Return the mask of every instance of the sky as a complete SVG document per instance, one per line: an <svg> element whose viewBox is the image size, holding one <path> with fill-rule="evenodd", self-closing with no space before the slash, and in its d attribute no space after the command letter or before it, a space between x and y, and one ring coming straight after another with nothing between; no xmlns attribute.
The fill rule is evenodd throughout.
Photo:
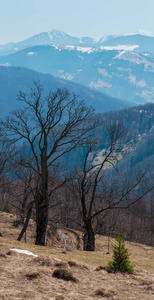
<svg viewBox="0 0 154 300"><path fill-rule="evenodd" d="M154 33L154 0L0 0L0 44L4 44L10 42L17 42L39 33L51 31L53 29L61 30L70 35L79 37L83 36L87 36L99 39L103 36L110 35L135 33L141 30Z"/></svg>

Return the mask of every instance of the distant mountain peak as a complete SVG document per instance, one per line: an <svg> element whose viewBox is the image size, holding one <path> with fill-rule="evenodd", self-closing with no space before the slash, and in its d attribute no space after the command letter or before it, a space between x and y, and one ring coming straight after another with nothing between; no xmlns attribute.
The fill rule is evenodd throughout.
<svg viewBox="0 0 154 300"><path fill-rule="evenodd" d="M132 36L139 35L143 36L154 37L154 33L145 31L146 30L139 30L139 31L131 33L123 34L119 34L113 35L103 36L98 40L100 44L101 43L117 38L127 37Z"/></svg>
<svg viewBox="0 0 154 300"><path fill-rule="evenodd" d="M146 30L140 30L136 33L138 34L151 37L154 37L154 33L145 31Z"/></svg>
<svg viewBox="0 0 154 300"><path fill-rule="evenodd" d="M55 37L61 37L65 38L66 36L70 36L64 32L59 30L54 29L48 32L49 37L51 35L53 35Z"/></svg>

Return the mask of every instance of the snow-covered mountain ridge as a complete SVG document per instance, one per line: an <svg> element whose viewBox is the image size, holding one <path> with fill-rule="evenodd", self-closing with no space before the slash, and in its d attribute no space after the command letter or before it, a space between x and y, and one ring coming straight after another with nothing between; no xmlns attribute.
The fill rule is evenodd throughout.
<svg viewBox="0 0 154 300"><path fill-rule="evenodd" d="M154 34L148 34L142 31L136 34L124 35L116 35L104 36L97 40L93 38L89 37L73 37L67 34L62 31L56 30L52 30L52 31L40 33L22 41L15 43L9 43L4 45L0 45L0 56L10 54L26 48L38 45L60 45L58 46L66 45L70 45L84 47L91 47L95 48L106 47L111 47L132 46L136 46L136 52L142 52L146 51L149 52L154 53Z"/></svg>
<svg viewBox="0 0 154 300"><path fill-rule="evenodd" d="M47 73L62 79L73 81L114 97L128 101L136 102L136 104L140 104L150 102L154 102L154 55L147 52L143 53L136 53L137 46L131 46L129 47L125 45L121 46L103 46L99 48L68 45L55 45L44 45L42 46L35 46L27 48L7 56L0 57L0 66L11 66L28 68L43 73Z"/></svg>
<svg viewBox="0 0 154 300"><path fill-rule="evenodd" d="M47 73L60 78L78 83L107 94L112 97L114 97L139 104L150 102L154 102L154 35L143 32L136 34L116 36L107 36L97 40L87 37L73 37L61 31L51 30L53 31L41 33L22 41L18 43L11 43L4 45L0 45L0 66L11 66L28 68L43 73Z"/></svg>

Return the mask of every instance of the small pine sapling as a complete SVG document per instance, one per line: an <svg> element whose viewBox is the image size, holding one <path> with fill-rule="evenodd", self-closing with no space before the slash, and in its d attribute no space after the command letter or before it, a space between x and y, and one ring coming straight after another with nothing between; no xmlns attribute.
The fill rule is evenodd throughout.
<svg viewBox="0 0 154 300"><path fill-rule="evenodd" d="M129 254L127 249L125 247L125 243L121 229L117 234L115 238L115 243L113 246L113 260L108 262L108 266L116 272L117 271L132 273L133 273L133 266L132 266L129 258L130 254Z"/></svg>

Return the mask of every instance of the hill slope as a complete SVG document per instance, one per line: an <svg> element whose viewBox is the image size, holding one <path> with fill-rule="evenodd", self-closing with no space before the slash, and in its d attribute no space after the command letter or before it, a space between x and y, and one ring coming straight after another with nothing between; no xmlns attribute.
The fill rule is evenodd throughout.
<svg viewBox="0 0 154 300"><path fill-rule="evenodd" d="M154 176L154 142L153 144L154 136L154 104L148 104L136 107L132 107L127 109L121 110L117 112L109 113L102 114L102 118L106 121L111 118L115 119L118 118L122 120L124 125L128 132L129 147L129 151L125 153L124 157L119 164L119 168L122 170L129 171L131 170L131 174L133 174L133 168L141 166L146 169L148 168L152 178L152 173Z"/></svg>
<svg viewBox="0 0 154 300"><path fill-rule="evenodd" d="M33 46L22 50L10 55L0 57L0 65L5 66L26 67L42 73L48 73L54 76L73 81L91 88L100 92L106 93L113 97L123 99L126 101L134 101L139 104L154 101L153 83L154 81L154 58L153 54L142 53L142 54L134 52L132 46L120 48L99 48L68 46L50 46L46 45L44 46Z"/></svg>
<svg viewBox="0 0 154 300"><path fill-rule="evenodd" d="M30 89L33 85L33 80L39 80L43 87L46 96L48 91L57 87L62 88L67 88L73 93L79 96L80 99L85 101L88 106L92 106L97 112L101 112L113 110L118 110L118 109L130 106L130 103L125 103L115 98L109 97L108 95L97 92L87 88L81 85L62 79L56 78L50 75L41 74L34 71L22 68L4 67L0 67L0 100L1 106L0 117L6 116L9 112L9 111L18 107L22 104L18 102L17 103L16 99L18 91L21 90L29 93Z"/></svg>
<svg viewBox="0 0 154 300"><path fill-rule="evenodd" d="M97 248L97 252L69 251L65 251L61 248L36 246L30 243L22 243L15 240L17 231L12 224L15 216L0 212L0 224L3 226L5 222L5 234L2 232L3 237L0 237L0 279L1 283L0 292L0 298L4 300L23 299L27 298L37 300L41 299L62 300L68 299L75 300L83 300L102 299L129 300L137 299L139 297L146 300L152 300L154 291L153 266L154 268L154 255L153 248L144 245L132 243L126 243L127 248L131 254L130 258L135 268L134 274L128 275L117 273L107 273L103 268L96 272L96 267L101 265L105 267L113 254L106 254L107 250L107 237L97 236L96 240ZM52 276L54 270L63 268L71 272L78 281L77 283L54 278ZM15 248L27 250L34 252L38 257L22 254L9 250ZM11 229L12 235L8 235Z"/></svg>

